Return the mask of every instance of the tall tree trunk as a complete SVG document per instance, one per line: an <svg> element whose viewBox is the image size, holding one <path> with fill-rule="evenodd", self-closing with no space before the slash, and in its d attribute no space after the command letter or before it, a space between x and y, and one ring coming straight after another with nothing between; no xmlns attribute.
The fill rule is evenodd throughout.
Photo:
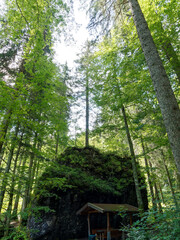
<svg viewBox="0 0 180 240"><path fill-rule="evenodd" d="M24 174L24 170L23 170L25 166L27 159L26 153L25 155L22 163L22 166L21 166L21 162L20 160L19 167L21 167L23 168L20 171L19 176L19 180L18 185L16 191L16 197L14 202L14 206L12 215L15 217L17 216L18 207L19 205L19 201L22 191L21 192L23 183L21 179L23 179Z"/></svg>
<svg viewBox="0 0 180 240"><path fill-rule="evenodd" d="M134 150L133 144L130 133L128 123L125 109L123 103L121 108L123 116L124 123L126 132L126 134L128 142L131 155L131 159L132 165L133 175L135 187L136 193L137 198L138 206L141 212L143 212L144 208L144 206L140 189L139 181L138 176L137 167L136 158ZM118 70L116 64L116 57L113 57L112 61L113 63L113 70L114 68L113 78L116 82L117 90L118 88L119 96L123 95L121 93L121 88L120 88L117 76L117 72Z"/></svg>
<svg viewBox="0 0 180 240"><path fill-rule="evenodd" d="M33 186L35 183L35 179L36 181L39 167L39 162L40 162L38 158L36 159L35 160L33 166L31 179L29 192L31 193L33 190ZM41 146L40 141L38 144L38 147L37 147L40 152Z"/></svg>
<svg viewBox="0 0 180 240"><path fill-rule="evenodd" d="M57 130L57 133L55 137L56 142L55 151L55 158L57 159L58 154L59 142L59 133Z"/></svg>
<svg viewBox="0 0 180 240"><path fill-rule="evenodd" d="M177 202L175 194L172 183L169 172L167 165L166 165L164 153L162 149L161 148L161 153L163 161L163 163L167 176L169 185L173 199L175 205L177 210L179 209L178 202Z"/></svg>
<svg viewBox="0 0 180 240"><path fill-rule="evenodd" d="M86 76L86 135L85 146L88 147L89 145L89 83L88 76Z"/></svg>
<svg viewBox="0 0 180 240"><path fill-rule="evenodd" d="M4 142L3 144L3 148L1 149L0 158L0 167L1 165L4 160L4 155L6 154L4 154L7 146L7 142ZM0 172L2 171L1 169Z"/></svg>
<svg viewBox="0 0 180 240"><path fill-rule="evenodd" d="M162 208L159 196L159 194L157 186L155 177L153 177L154 188L155 190L155 196L157 204L159 208L159 212L162 212ZM154 174L152 169L153 169L151 161L149 159L149 164L151 171L151 175L153 176Z"/></svg>
<svg viewBox="0 0 180 240"><path fill-rule="evenodd" d="M165 204L164 196L163 193L162 188L160 183L158 184L159 188L161 197L163 204Z"/></svg>
<svg viewBox="0 0 180 240"><path fill-rule="evenodd" d="M127 137L129 145L131 155L132 165L134 181L135 185L137 200L139 209L142 211L144 210L143 202L141 193L140 188L138 177L137 169L136 164L136 159L134 150L133 145L131 138L131 137L128 124L125 110L124 106L122 106L122 111L125 127Z"/></svg>
<svg viewBox="0 0 180 240"><path fill-rule="evenodd" d="M34 142L32 149L31 155L30 156L30 160L28 170L28 178L26 184L25 191L25 195L23 200L22 211L27 207L30 202L31 189L32 187L31 185L33 184L32 179L33 170L34 160L35 155L34 150L36 148L37 140L37 133L35 133Z"/></svg>
<svg viewBox="0 0 180 240"><path fill-rule="evenodd" d="M180 190L180 173L176 172L176 176L177 188L178 189Z"/></svg>
<svg viewBox="0 0 180 240"><path fill-rule="evenodd" d="M36 187L36 182L38 178L39 174L40 162L40 160L38 160L36 164L36 168L34 174L35 181L35 185ZM39 144L39 148L38 146L40 152L42 145L43 144Z"/></svg>
<svg viewBox="0 0 180 240"><path fill-rule="evenodd" d="M160 38L160 40L162 43L162 47L165 53L167 58L171 64L172 67L176 74L179 81L179 85L180 83L180 62L176 53L171 43L168 38L167 36L166 38L161 40Z"/></svg>
<svg viewBox="0 0 180 240"><path fill-rule="evenodd" d="M8 176L7 176L10 170L12 158L13 158L14 151L16 144L17 137L19 129L19 123L16 127L14 135L12 140L11 147L9 154L8 159L6 166L6 167L3 180L2 179L2 183L0 195L0 211L1 213L3 203L4 197L5 194L8 181Z"/></svg>
<svg viewBox="0 0 180 240"><path fill-rule="evenodd" d="M17 163L21 148L22 144L22 141L23 135L22 133L18 148L17 150L15 159L14 164L12 175L11 186L10 185L9 196L9 201L7 211L6 226L5 230L4 237L8 236L9 231L10 223L12 217L11 216L12 206L14 193L15 181L15 176L17 169Z"/></svg>
<svg viewBox="0 0 180 240"><path fill-rule="evenodd" d="M152 203L154 210L157 210L157 206L155 202L155 198L153 189L153 185L152 183L149 169L148 160L147 160L145 148L142 136L141 137L141 141L143 152L144 158L146 169L147 177L150 191L152 202Z"/></svg>
<svg viewBox="0 0 180 240"><path fill-rule="evenodd" d="M166 129L171 147L178 171L180 172L180 140L179 142L180 136L180 112L178 104L171 87L170 82L166 73L163 65L152 37L146 21L137 0L129 0L130 5L132 12L133 17L141 44L145 57L150 72L154 87L161 111Z"/></svg>
<svg viewBox="0 0 180 240"><path fill-rule="evenodd" d="M156 182L154 182L155 193L157 202L159 208L159 212L162 213L162 209L161 200L160 200L158 188Z"/></svg>
<svg viewBox="0 0 180 240"><path fill-rule="evenodd" d="M1 153L4 142L7 132L11 118L11 116L13 112L13 108L12 103L15 102L16 98L17 98L19 93L18 90L18 82L15 82L14 88L15 90L14 95L11 100L11 105L7 111L6 112L4 116L4 119L1 126L0 127L0 155L1 157ZM19 73L22 72L26 71L25 70L24 65L25 61L24 58L21 62L19 70Z"/></svg>
<svg viewBox="0 0 180 240"><path fill-rule="evenodd" d="M5 113L4 119L0 128L0 153L1 153L4 142L6 135L10 120L12 113L12 109L8 109L10 110L7 110L6 115Z"/></svg>
<svg viewBox="0 0 180 240"><path fill-rule="evenodd" d="M177 54L172 45L171 42L164 29L161 21L159 19L157 22L157 25L160 29L160 34L158 35L161 46L165 54L171 65L173 69L176 74L180 84L180 61ZM156 14L158 19L158 15L156 9L154 9L154 10ZM151 5L152 7L152 4Z"/></svg>

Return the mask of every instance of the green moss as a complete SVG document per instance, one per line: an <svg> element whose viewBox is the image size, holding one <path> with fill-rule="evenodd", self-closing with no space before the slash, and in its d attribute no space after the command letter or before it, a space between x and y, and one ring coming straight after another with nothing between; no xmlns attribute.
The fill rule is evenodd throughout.
<svg viewBox="0 0 180 240"><path fill-rule="evenodd" d="M114 154L110 154L100 153L100 151L96 149L91 147L85 148L78 148L75 147L71 148L67 148L63 154L59 158L56 162L52 162L43 174L39 181L37 190L36 195L42 196L42 195L46 196L58 191L66 191L69 189L71 189L79 191L83 191L88 189L103 192L107 192L115 194L122 194L126 187L133 182L133 178L131 168L131 162L129 158L122 158L119 156Z"/></svg>

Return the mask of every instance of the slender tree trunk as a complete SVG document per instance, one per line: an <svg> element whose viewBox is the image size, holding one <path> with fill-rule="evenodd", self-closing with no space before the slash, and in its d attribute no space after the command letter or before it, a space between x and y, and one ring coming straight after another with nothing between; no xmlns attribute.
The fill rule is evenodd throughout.
<svg viewBox="0 0 180 240"><path fill-rule="evenodd" d="M163 204L165 204L164 196L163 193L162 188L160 183L158 184L159 188L161 197Z"/></svg>
<svg viewBox="0 0 180 240"><path fill-rule="evenodd" d="M6 226L5 230L4 237L8 236L9 232L10 222L12 217L11 213L12 209L13 198L14 194L15 182L15 176L17 169L17 163L21 148L22 144L22 141L23 135L22 133L18 148L17 150L15 159L14 164L12 175L13 175L12 177L11 184L9 192L9 201L7 211L7 215L8 213L6 220Z"/></svg>
<svg viewBox="0 0 180 240"><path fill-rule="evenodd" d="M21 166L22 169L20 170L19 179L19 180L16 192L17 192L16 195L15 201L14 203L13 214L12 214L15 218L17 215L18 208L19 202L19 201L22 191L22 187L23 183L21 179L23 178L24 174L24 170L23 170L25 166L27 159L27 157L25 153L24 159L22 163L22 167L21 165L21 161L19 164L19 168Z"/></svg>
<svg viewBox="0 0 180 240"><path fill-rule="evenodd" d="M165 162L165 158L163 150L161 148L161 153L163 161L163 163L167 176L169 185L173 199L175 205L177 210L179 209L178 202L177 202L175 194L172 183L169 172L168 168Z"/></svg>
<svg viewBox="0 0 180 240"><path fill-rule="evenodd" d="M59 132L57 132L57 134L55 138L56 140L56 146L55 153L56 159L58 155L59 141Z"/></svg>
<svg viewBox="0 0 180 240"><path fill-rule="evenodd" d="M156 197L157 203L159 208L159 212L162 213L162 208L160 199L159 194L159 193L156 182L155 181L154 185Z"/></svg>
<svg viewBox="0 0 180 240"><path fill-rule="evenodd" d="M39 175L39 173L40 161L38 161L36 170L35 175L35 179L37 179ZM35 183L36 183L36 182L35 181Z"/></svg>
<svg viewBox="0 0 180 240"><path fill-rule="evenodd" d="M4 154L6 149L7 143L6 141L3 145L3 147L0 154L0 167L1 165L4 160ZM1 169L0 171L1 173Z"/></svg>
<svg viewBox="0 0 180 240"><path fill-rule="evenodd" d="M11 109L7 110L7 111L4 117L4 119L2 125L0 129L0 153L1 153L4 142L6 135L10 120L12 113L12 109Z"/></svg>
<svg viewBox="0 0 180 240"><path fill-rule="evenodd" d="M152 201L152 203L154 210L157 210L157 206L155 202L155 198L153 189L153 185L152 183L149 169L148 160L147 160L145 148L142 136L141 137L141 141L143 152L144 158L146 169L147 176L148 180L149 187Z"/></svg>
<svg viewBox="0 0 180 240"><path fill-rule="evenodd" d="M159 212L162 212L162 208L159 196L159 194L157 186L155 177L153 177L154 186L155 192L155 196L159 210ZM152 169L153 169L151 161L149 159L149 164L151 171L151 172L152 177L154 175Z"/></svg>
<svg viewBox="0 0 180 240"><path fill-rule="evenodd" d="M172 67L176 74L179 81L179 85L180 83L180 62L176 53L174 50L174 49L171 43L168 38L167 36L165 39L161 41L162 43L162 47L165 53L167 58L171 64Z"/></svg>
<svg viewBox="0 0 180 240"><path fill-rule="evenodd" d="M166 129L171 147L178 171L180 172L180 140L179 142L180 136L180 112L178 104L171 87L170 82L166 73L162 62L160 58L149 29L146 21L137 0L129 0L130 5L132 12L133 17L141 44L145 57L150 72L154 87L161 111Z"/></svg>
<svg viewBox="0 0 180 240"><path fill-rule="evenodd" d="M39 163L39 159L37 159L39 158L35 159L33 166L32 175L31 179L30 188L29 192L31 193L33 190L33 186L35 183L35 179L37 179L37 177L36 172L38 175ZM40 142L38 145L38 149L40 152L41 147Z"/></svg>
<svg viewBox="0 0 180 240"><path fill-rule="evenodd" d="M89 145L89 83L88 76L86 76L86 135L85 146L88 147Z"/></svg>
<svg viewBox="0 0 180 240"><path fill-rule="evenodd" d="M34 175L35 179L37 180L39 172L40 162L41 161L37 161L36 167ZM41 149L42 145L40 145L39 148L40 151ZM35 181L35 183L36 183L36 182Z"/></svg>
<svg viewBox="0 0 180 240"><path fill-rule="evenodd" d="M178 189L180 190L180 173L176 172L176 176L177 188Z"/></svg>
<svg viewBox="0 0 180 240"><path fill-rule="evenodd" d="M34 176L35 181L34 184L35 182L34 186L35 184L34 188L34 192L36 192L36 188L38 187L36 183L39 175L40 164L40 160L39 162L38 160L36 170Z"/></svg>
<svg viewBox="0 0 180 240"><path fill-rule="evenodd" d="M157 23L157 27L161 28L160 29L160 34L158 35L161 46L165 54L171 65L173 69L176 74L180 84L180 61L177 54L172 45L170 40L167 35L164 29L161 21L159 20ZM154 10L157 16L158 19L158 15L156 11L156 10Z"/></svg>
<svg viewBox="0 0 180 240"><path fill-rule="evenodd" d="M22 211L27 207L30 202L31 189L32 187L31 185L33 184L32 180L33 168L35 153L34 155L34 149L36 148L37 140L37 133L35 133L34 143L33 146L32 151L30 156L30 160L28 170L28 177L25 190L25 195L23 200Z"/></svg>
<svg viewBox="0 0 180 240"><path fill-rule="evenodd" d="M144 206L142 196L141 194L139 182L137 168L136 158L134 150L133 144L130 133L127 119L126 114L126 112L124 107L123 104L121 109L122 111L123 117L126 133L127 138L131 155L131 159L132 165L133 175L135 187L136 193L137 198L138 206L141 212L143 212L144 208ZM114 71L113 77L115 81L116 79L116 84L119 94L120 97L121 95L121 90L119 84L117 80L117 71L116 62L116 58L115 56L112 60L114 68L113 67Z"/></svg>
<svg viewBox="0 0 180 240"><path fill-rule="evenodd" d="M122 110L123 116L126 132L127 137L129 145L131 156L132 164L133 174L135 186L137 198L138 206L141 211L145 210L144 209L142 197L141 193L140 188L138 177L137 169L136 164L136 159L134 151L133 144L131 138L130 131L129 133L129 128L128 124L125 110L124 106L122 106Z"/></svg>
<svg viewBox="0 0 180 240"><path fill-rule="evenodd" d="M11 148L9 154L7 163L5 171L4 176L2 183L0 195L0 211L1 213L3 203L4 197L5 194L8 181L8 176L7 176L10 170L11 162L13 157L14 151L16 144L17 137L19 129L19 125L17 125L15 131L14 136L12 140Z"/></svg>
<svg viewBox="0 0 180 240"><path fill-rule="evenodd" d="M37 179L38 178L40 163L40 162L38 159L36 166L36 168L34 174L34 178ZM41 142L38 144L38 148L40 152L42 147L42 142Z"/></svg>

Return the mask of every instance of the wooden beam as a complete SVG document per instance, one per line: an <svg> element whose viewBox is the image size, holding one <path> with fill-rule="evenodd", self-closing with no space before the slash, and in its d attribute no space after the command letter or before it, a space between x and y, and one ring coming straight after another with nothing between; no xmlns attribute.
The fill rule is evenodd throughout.
<svg viewBox="0 0 180 240"><path fill-rule="evenodd" d="M107 231L111 230L110 229L110 224L109 211L107 214Z"/></svg>
<svg viewBox="0 0 180 240"><path fill-rule="evenodd" d="M109 212L107 212L107 240L111 240L110 226L110 219Z"/></svg>
<svg viewBox="0 0 180 240"><path fill-rule="evenodd" d="M96 210L92 210L87 212L90 214L91 213L100 213Z"/></svg>
<svg viewBox="0 0 180 240"><path fill-rule="evenodd" d="M90 221L90 214L88 212L88 218L87 216L88 224L88 238L91 234Z"/></svg>
<svg viewBox="0 0 180 240"><path fill-rule="evenodd" d="M132 224L132 213L130 213L130 227Z"/></svg>

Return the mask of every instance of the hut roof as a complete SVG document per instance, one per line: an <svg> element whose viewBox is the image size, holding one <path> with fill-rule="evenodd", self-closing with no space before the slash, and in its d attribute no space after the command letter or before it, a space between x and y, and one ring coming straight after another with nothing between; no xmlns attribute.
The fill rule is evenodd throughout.
<svg viewBox="0 0 180 240"><path fill-rule="evenodd" d="M130 213L135 213L139 212L138 208L128 204L114 204L96 203L91 203L87 202L82 208L77 211L77 215L81 214L96 213L100 212L98 213L114 212L118 212L122 211Z"/></svg>

